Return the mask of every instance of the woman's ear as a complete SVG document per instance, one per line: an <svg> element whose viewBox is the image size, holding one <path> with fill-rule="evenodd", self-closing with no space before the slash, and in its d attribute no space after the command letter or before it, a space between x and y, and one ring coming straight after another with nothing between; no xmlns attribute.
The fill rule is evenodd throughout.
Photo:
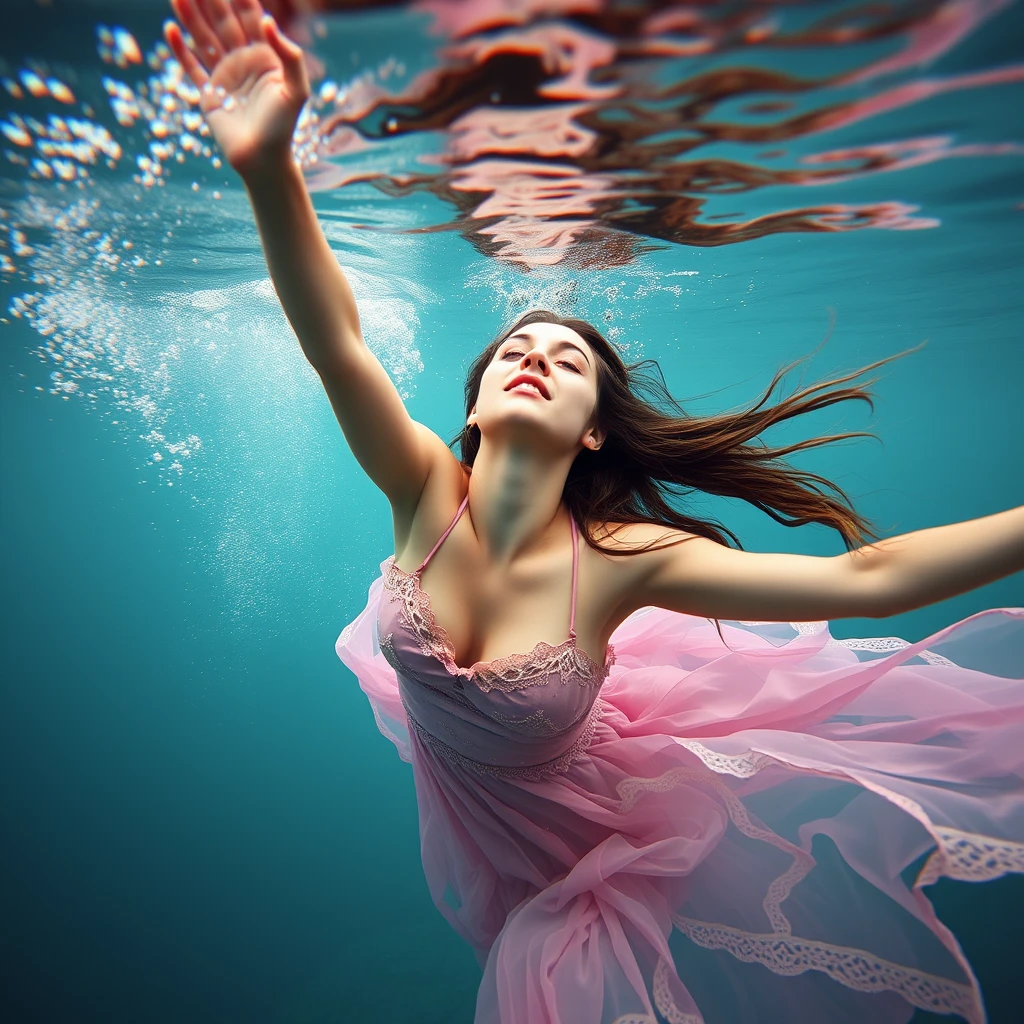
<svg viewBox="0 0 1024 1024"><path fill-rule="evenodd" d="M586 447L594 451L599 450L603 444L606 436L604 432L592 427L584 435L582 439L582 444Z"/></svg>

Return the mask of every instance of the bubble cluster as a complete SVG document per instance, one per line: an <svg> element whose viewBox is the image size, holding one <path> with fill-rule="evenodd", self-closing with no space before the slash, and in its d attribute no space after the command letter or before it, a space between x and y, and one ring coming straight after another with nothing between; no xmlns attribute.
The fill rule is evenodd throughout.
<svg viewBox="0 0 1024 1024"><path fill-rule="evenodd" d="M179 164L188 175L182 183L192 193L203 193L209 176L194 165L198 160L217 173L224 168L199 105L202 96L161 41L145 52L127 29L97 26L97 49L103 63L143 73L135 82L98 74L115 125L108 128L90 104L82 102L76 112L39 110L45 102L78 103L71 89L37 60L0 81L9 96L32 107L7 113L0 121L0 140L7 163L26 169L26 192L19 200L0 207L0 281L26 281L31 289L11 298L3 322L22 321L43 339L34 353L51 368L48 386L37 388L69 401L73 396L117 417L119 427L141 421L146 429L138 436L152 448L149 459L162 479L180 475L203 443L189 431L184 441L169 439L171 368L189 345L220 358L216 343L182 338L187 325L176 323L174 341L166 343L167 322L146 338L134 323L140 313L111 295L111 284L125 288L132 276L147 266L162 267L176 236L174 230L152 231L170 207L151 207L147 217L130 209L149 189L164 187ZM390 339L381 355L405 395L422 366L411 336L392 338L394 322L408 326L415 318L411 308L394 317L393 301L375 294L366 297L366 314L370 325L380 321L378 335ZM326 105L346 102L350 89L329 79L322 83L302 112L293 141L296 158L306 168L316 163L321 146L320 113ZM128 162L140 193L132 197L124 192L124 164ZM198 324L203 331L229 332L228 325ZM68 188L100 190L96 195L66 195ZM208 194L221 202L228 181ZM190 266L200 266L199 257L188 254ZM173 225L182 225L180 204Z"/></svg>
<svg viewBox="0 0 1024 1024"><path fill-rule="evenodd" d="M101 59L106 63L112 63L121 68L126 68L132 64L141 64L143 60L142 53L138 44L133 35L126 29L119 27L109 28L103 25L98 25L96 30L97 34L97 48Z"/></svg>
<svg viewBox="0 0 1024 1024"><path fill-rule="evenodd" d="M89 167L103 161L112 169L123 156L122 148L106 128L82 118L66 117L50 114L45 122L32 117L24 117L12 112L5 121L0 121L0 130L8 141L22 148L32 150L34 155L6 152L9 162L29 167L30 177L71 182L89 177Z"/></svg>
<svg viewBox="0 0 1024 1024"><path fill-rule="evenodd" d="M0 81L8 93L16 99L22 99L27 95L38 99L51 98L63 104L71 104L76 102L74 94L68 85L56 77L35 71L29 68L25 68L18 72L17 78L3 77Z"/></svg>
<svg viewBox="0 0 1024 1024"><path fill-rule="evenodd" d="M138 328L139 310L130 308L131 293L118 297L111 285L125 288L133 275L147 267L161 268L174 242L175 230L151 230L167 214L181 227L169 204L139 214L130 207L150 189L166 186L175 167L185 164L183 185L194 193L204 192L211 171L223 173L223 164L199 106L201 96L162 41L145 52L128 29L99 25L96 30L99 59L137 77L96 73L99 82L79 84L82 96L106 96L110 113L100 115L42 62L33 60L0 81L8 96L23 105L0 118L0 142L7 165L24 169L26 180L21 196L0 206L0 282L27 282L29 289L8 299L2 323L23 322L42 339L34 354L51 367L48 385L36 388L68 401L74 397L98 408L121 428L140 422L145 426L139 437L151 448L148 460L163 480L180 476L202 446L199 436L186 430L177 440L170 425L171 368L191 345L219 359L216 344L183 336L188 325L176 324L174 338L167 344L168 323L162 323L148 334ZM305 107L295 137L295 154L304 167L316 162L319 143L320 108L347 97L346 88L326 80ZM215 179L210 198L222 201L229 181ZM126 162L139 193L133 197L124 190ZM46 103L60 104L60 109L46 112ZM199 266L199 258L189 254L190 265ZM214 326L199 324L206 336Z"/></svg>
<svg viewBox="0 0 1024 1024"><path fill-rule="evenodd" d="M647 299L656 296L668 296L674 310L684 309L685 303L698 299L700 282L687 280L702 277L697 269L683 269L666 274L643 264L617 269L613 278L607 274L590 272L582 276L556 266L535 269L528 278L499 264L491 264L465 280L463 289L481 293L488 298L491 310L498 313L503 323L510 324L515 318L532 309L548 309L562 316L582 318L596 324L624 358L635 360L643 358L645 351L640 313L647 307ZM681 278L685 281L674 281L669 278Z"/></svg>
<svg viewBox="0 0 1024 1024"><path fill-rule="evenodd" d="M196 159L206 162L213 171L222 171L223 163L200 108L201 95L163 41L144 52L128 29L98 25L97 48L101 60L125 71L136 67L148 73L134 83L105 74L100 80L115 121L124 129L142 130L144 150L128 154L135 167L134 182L146 189L165 186L169 167ZM3 150L8 162L26 169L30 178L68 183L89 180L90 169L102 163L113 172L125 156L122 146L99 120L90 105L82 103L79 117L50 114L46 120L13 111L0 121L1 139L13 147ZM321 83L301 113L292 144L296 159L306 169L316 165L323 154L322 113L346 102L350 89L330 79ZM0 81L12 99L30 101L49 100L72 106L79 103L70 87L37 62ZM228 110L240 101L223 95L223 106ZM394 70L391 60L380 71L390 75Z"/></svg>
<svg viewBox="0 0 1024 1024"><path fill-rule="evenodd" d="M125 237L125 228L135 218L113 204L111 195L78 198L64 203L59 195L28 194L0 213L0 268L12 277L17 265L35 288L10 297L4 322L23 322L41 338L33 354L50 367L48 383L35 388L68 401L74 398L85 402L123 429L139 423L153 445L153 430L161 434L159 476L168 483L182 475L190 458L202 448L202 440L187 429L174 438L168 422L174 417L168 399L173 389L171 366L182 359L182 346L173 339L169 345L159 320L151 322L129 294L116 295L127 276L149 263L131 239Z"/></svg>

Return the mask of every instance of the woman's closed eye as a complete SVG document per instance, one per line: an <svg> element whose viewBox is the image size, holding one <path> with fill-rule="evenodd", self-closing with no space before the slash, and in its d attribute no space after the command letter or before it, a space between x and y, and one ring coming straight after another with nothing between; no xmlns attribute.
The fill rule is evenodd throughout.
<svg viewBox="0 0 1024 1024"><path fill-rule="evenodd" d="M564 360L562 361L558 361L558 365L565 366L577 373L583 373L572 361ZM521 358L523 354L521 351L515 350L508 350L503 354L502 359L506 359L512 356L515 356Z"/></svg>

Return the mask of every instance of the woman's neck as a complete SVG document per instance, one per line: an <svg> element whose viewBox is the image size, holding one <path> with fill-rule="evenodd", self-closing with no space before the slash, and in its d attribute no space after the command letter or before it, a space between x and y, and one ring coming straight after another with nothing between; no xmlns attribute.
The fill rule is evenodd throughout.
<svg viewBox="0 0 1024 1024"><path fill-rule="evenodd" d="M489 444L483 438L472 469L469 486L469 510L475 532L488 559L499 565L507 565L532 549L542 549L550 535L565 528L565 515L561 507L565 481L576 452L568 452L560 458L537 454L536 450L502 444Z"/></svg>

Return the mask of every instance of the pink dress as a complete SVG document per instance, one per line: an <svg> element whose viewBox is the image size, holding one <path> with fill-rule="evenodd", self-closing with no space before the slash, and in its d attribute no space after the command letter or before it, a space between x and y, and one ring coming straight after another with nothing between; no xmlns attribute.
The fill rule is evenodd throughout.
<svg viewBox="0 0 1024 1024"><path fill-rule="evenodd" d="M740 1024L894 1024L909 1021L916 1007L980 1024L986 1020L980 987L955 937L937 918L923 888L942 877L979 882L1024 869L1024 608L980 612L912 645L896 638L836 641L824 623L722 623L724 645L711 620L651 607L635 612L616 629L602 666L577 647L574 625L579 540L574 521L572 602L566 642L462 669L418 577L467 506L467 500L418 570L408 574L386 559L363 612L342 633L335 648L368 697L379 729L413 767L425 875L436 907L474 949L483 971L474 1024Z"/></svg>

